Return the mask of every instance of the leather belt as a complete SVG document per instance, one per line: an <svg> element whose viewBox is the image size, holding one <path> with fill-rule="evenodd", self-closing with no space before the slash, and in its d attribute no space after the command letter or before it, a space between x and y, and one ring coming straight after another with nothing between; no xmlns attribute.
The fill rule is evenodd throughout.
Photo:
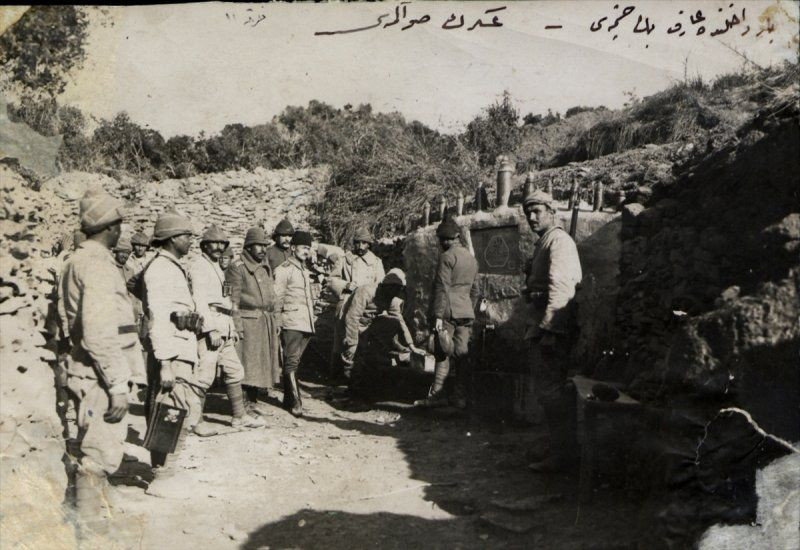
<svg viewBox="0 0 800 550"><path fill-rule="evenodd" d="M137 333L138 335L139 327L136 325L124 325L118 327L118 334L121 335L126 334Z"/></svg>
<svg viewBox="0 0 800 550"><path fill-rule="evenodd" d="M249 306L241 305L239 309L242 310L248 310L252 311L255 310L269 312L274 312L274 306Z"/></svg>
<svg viewBox="0 0 800 550"><path fill-rule="evenodd" d="M214 305L210 305L210 308L217 312L225 315L230 316L232 315L233 311L232 309L225 308L221 306Z"/></svg>

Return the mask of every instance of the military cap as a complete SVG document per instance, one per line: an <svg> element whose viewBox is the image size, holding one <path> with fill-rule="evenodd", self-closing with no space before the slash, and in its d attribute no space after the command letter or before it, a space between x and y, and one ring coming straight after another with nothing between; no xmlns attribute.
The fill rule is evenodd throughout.
<svg viewBox="0 0 800 550"><path fill-rule="evenodd" d="M456 222L451 218L445 218L437 227L436 231L436 235L441 238L450 239L457 238L460 234L460 228Z"/></svg>
<svg viewBox="0 0 800 550"><path fill-rule="evenodd" d="M117 222L122 221L122 209L123 205L122 201L111 196L100 188L93 188L86 191L79 204L80 220L82 231L87 234L91 234L96 233Z"/></svg>
<svg viewBox="0 0 800 550"><path fill-rule="evenodd" d="M276 226L273 232L273 235L278 236L282 235L285 236L290 236L294 234L295 230L291 222L287 219L282 219Z"/></svg>
<svg viewBox="0 0 800 550"><path fill-rule="evenodd" d="M145 233L141 232L136 232L131 239L131 245L141 245L150 246L150 239Z"/></svg>
<svg viewBox="0 0 800 550"><path fill-rule="evenodd" d="M524 197L523 206L527 208L527 207L539 204L543 205L554 211L556 210L554 201L551 195L541 190L535 190Z"/></svg>
<svg viewBox="0 0 800 550"><path fill-rule="evenodd" d="M404 273L400 268L394 268L389 270L384 277L382 281L383 284L391 284L403 286L406 286L406 277Z"/></svg>
<svg viewBox="0 0 800 550"><path fill-rule="evenodd" d="M271 244L265 232L262 228L258 227L254 227L247 230L244 243L245 247L252 244L259 244L266 245Z"/></svg>
<svg viewBox="0 0 800 550"><path fill-rule="evenodd" d="M166 212L159 216L155 225L153 239L157 241L165 240L180 235L193 234L193 229L190 220L174 211Z"/></svg>
<svg viewBox="0 0 800 550"><path fill-rule="evenodd" d="M201 236L201 243L206 242L221 242L226 244L226 246L230 242L222 230L221 230L215 225L210 225Z"/></svg>
<svg viewBox="0 0 800 550"><path fill-rule="evenodd" d="M224 251L223 250L222 257L228 257L232 258L234 256L234 252L233 247L228 246Z"/></svg>
<svg viewBox="0 0 800 550"><path fill-rule="evenodd" d="M132 252L132 246L130 240L126 238L120 238L117 244L113 250L116 252Z"/></svg>
<svg viewBox="0 0 800 550"><path fill-rule="evenodd" d="M371 244L374 242L374 238L367 228L362 227L357 229L353 237L353 241L359 241L366 242Z"/></svg>
<svg viewBox="0 0 800 550"><path fill-rule="evenodd" d="M312 237L310 233L303 231L296 231L292 237L291 244L297 246L312 246Z"/></svg>

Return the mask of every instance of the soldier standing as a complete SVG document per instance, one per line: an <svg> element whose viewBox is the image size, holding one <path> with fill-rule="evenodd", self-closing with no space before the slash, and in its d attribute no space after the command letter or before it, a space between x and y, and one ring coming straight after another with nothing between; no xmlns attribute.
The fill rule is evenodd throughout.
<svg viewBox="0 0 800 550"><path fill-rule="evenodd" d="M280 315L281 340L283 347L283 381L284 395L283 406L295 416L302 416L303 412L301 396L297 382L296 373L303 353L310 339L315 332L314 325L315 320L314 305L310 275L306 262L311 255L312 237L308 232L296 231L292 238L291 245L292 257L276 269L275 280L276 308Z"/></svg>
<svg viewBox="0 0 800 550"><path fill-rule="evenodd" d="M290 248L291 238L295 231L291 223L288 219L283 219L275 227L272 237L274 244L268 247L266 253L266 261L270 268L272 274L274 275L276 268L291 257L292 253Z"/></svg>
<svg viewBox="0 0 800 550"><path fill-rule="evenodd" d="M460 228L453 219L447 218L440 223L435 233L443 250L439 257L435 279L432 306L432 329L436 334L434 382L429 391L428 397L416 404L431 406L442 404L445 397L444 386L450 372L450 357L457 361L457 374L451 398L453 404L463 409L466 405L466 386L469 373L469 344L471 329L475 316L474 312L478 301L478 288L477 283L478 265L476 260L460 242Z"/></svg>
<svg viewBox="0 0 800 550"><path fill-rule="evenodd" d="M234 346L239 338L233 322L230 284L225 282L225 276L218 262L224 250L228 248L229 242L224 233L214 225L206 230L201 238L200 245L203 254L193 262L189 270L192 294L198 312L203 318L202 337L198 343L199 366L198 371L198 384L206 393L213 383L219 366L232 410L232 427L237 428L253 428L265 426L265 422L246 413L242 385L244 369ZM217 431L202 421L202 408L189 422L189 426L194 426L194 433L201 436L215 435Z"/></svg>
<svg viewBox="0 0 800 550"><path fill-rule="evenodd" d="M230 286L233 311L233 320L240 339L238 347L245 374L243 383L246 399L246 407L251 414L266 414L269 412L258 403L258 394L259 388L267 390L273 388L280 378L279 348L277 339L279 330L275 317L275 294L273 278L269 266L264 262L268 240L264 230L255 226L247 231L242 254L226 271L225 278Z"/></svg>
<svg viewBox="0 0 800 550"><path fill-rule="evenodd" d="M569 363L569 345L568 336L572 305L577 285L583 277L576 245L568 233L556 225L555 208L552 197L547 193L537 190L525 197L523 207L529 226L539 237L526 273L525 297L529 304L525 338L529 342L530 350L529 356L536 397L543 409L550 442L548 457L536 464L531 465L532 469L541 471L554 470L565 466L565 460L570 458L575 445L568 425L569 415L569 404L565 389Z"/></svg>
<svg viewBox="0 0 800 550"><path fill-rule="evenodd" d="M228 246L222 254L219 259L219 265L224 273L227 270L231 263L234 257L234 252L232 247Z"/></svg>
<svg viewBox="0 0 800 550"><path fill-rule="evenodd" d="M128 261L135 274L139 274L150 259L148 252L150 248L150 240L148 236L142 232L136 232L131 238L132 254Z"/></svg>
<svg viewBox="0 0 800 550"><path fill-rule="evenodd" d="M372 235L364 228L359 228L353 238L353 250L344 254L336 263L330 273L329 286L339 297L334 316L334 330L330 364L331 374L335 376L342 374L347 375L341 361L341 355L345 330L344 321L344 310L345 304L352 293L360 286L380 283L385 275L383 263L370 249L374 241Z"/></svg>
<svg viewBox="0 0 800 550"><path fill-rule="evenodd" d="M142 273L145 290L145 302L149 320L149 342L151 347L147 368L149 392L146 406L148 419L155 403L161 402L187 411L187 418L197 416L204 393L198 382L198 351L196 327L185 326L186 318L196 312L187 275L179 261L189 252L192 242L192 226L189 220L174 212L166 212L157 219L154 232L154 242L159 251ZM170 460L166 454L153 451L150 456L152 464L155 469L155 479L145 492L155 496L189 497L185 486L175 480L174 476L176 469L174 456ZM177 455L183 446L188 430L188 422L184 423L173 455Z"/></svg>
<svg viewBox="0 0 800 550"><path fill-rule="evenodd" d="M128 410L127 396L130 373L141 368L142 356L134 324L133 311L125 285L111 253L120 236L122 218L120 201L101 191L88 191L80 201L81 229L88 237L65 263L60 280L60 313L72 343L72 348L66 363L68 387L77 412L78 442L82 453L76 479L76 502L80 519L93 527L108 516L107 476L118 469L122 461L128 423L122 422Z"/></svg>
<svg viewBox="0 0 800 550"><path fill-rule="evenodd" d="M128 260L131 255L132 249L130 242L125 239L120 239L113 251L116 264L129 292L129 297L132 305L137 327L137 333L141 337L140 327L143 314L141 301L131 293L131 288L136 274L133 269L128 263ZM146 386L146 374L144 366L146 362L146 354L143 354L143 360L140 365L141 369L132 373L131 382L141 388Z"/></svg>

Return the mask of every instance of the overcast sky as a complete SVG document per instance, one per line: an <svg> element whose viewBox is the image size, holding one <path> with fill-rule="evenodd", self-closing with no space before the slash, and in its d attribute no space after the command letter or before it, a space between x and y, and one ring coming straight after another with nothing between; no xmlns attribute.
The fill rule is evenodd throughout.
<svg viewBox="0 0 800 550"><path fill-rule="evenodd" d="M105 27L93 19L90 31L87 62L60 99L96 116L109 117L124 109L137 122L159 130L163 135L213 133L230 123L258 124L269 120L287 105L305 105L313 98L338 106L371 102L375 111L397 111L443 131L457 131L507 89L522 114L564 110L575 105L619 107L626 101L625 91L647 96L684 77L684 61L690 76L699 74L707 78L739 68L744 59L723 44L732 46L762 66L797 54L797 23L797 3L709 1L681 2L641 1L624 4L595 0L584 2L418 2L403 4L193 4L109 8ZM382 13L381 27L347 34L315 36L314 32L351 29L375 24ZM740 19L744 8L745 18L722 35L709 36L736 15ZM636 8L611 31L607 29L629 4ZM765 24L764 15L772 15L775 31L756 34ZM450 29L441 28L453 13L455 26L464 14L464 27ZM479 27L467 30L478 19L488 26L496 15L502 27ZM700 9L707 20L692 24L689 17ZM400 22L385 28L395 17L395 6L400 6ZM605 16L599 31L591 32L590 25ZM632 32L637 27L656 26L651 32ZM402 31L414 19L430 18ZM503 10L485 14L485 10L505 6ZM678 21L682 30L668 33ZM557 29L544 29L548 25L562 25ZM699 26L707 29L697 37Z"/></svg>

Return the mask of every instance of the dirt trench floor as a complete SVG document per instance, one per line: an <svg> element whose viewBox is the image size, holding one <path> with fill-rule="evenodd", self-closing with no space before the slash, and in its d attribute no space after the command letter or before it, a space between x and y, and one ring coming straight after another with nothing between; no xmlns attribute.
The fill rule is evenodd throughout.
<svg viewBox="0 0 800 550"><path fill-rule="evenodd" d="M589 505L577 504L577 472L542 475L527 469L530 458L545 445L541 430L482 421L451 408L421 410L404 403L385 402L357 408L332 396L332 388L319 384L302 382L306 415L298 420L279 408L279 391L267 400L268 428L234 431L228 427L228 404L222 394L210 395L206 418L225 432L210 438L189 437L176 477L185 483L185 501L147 496L143 489L151 478L148 452L140 446L145 427L141 407L133 406L125 462L112 481L117 513L113 524L124 526L103 545L107 548L248 549L465 548L636 548L637 503L626 499L624 489L608 489L600 483Z"/></svg>

